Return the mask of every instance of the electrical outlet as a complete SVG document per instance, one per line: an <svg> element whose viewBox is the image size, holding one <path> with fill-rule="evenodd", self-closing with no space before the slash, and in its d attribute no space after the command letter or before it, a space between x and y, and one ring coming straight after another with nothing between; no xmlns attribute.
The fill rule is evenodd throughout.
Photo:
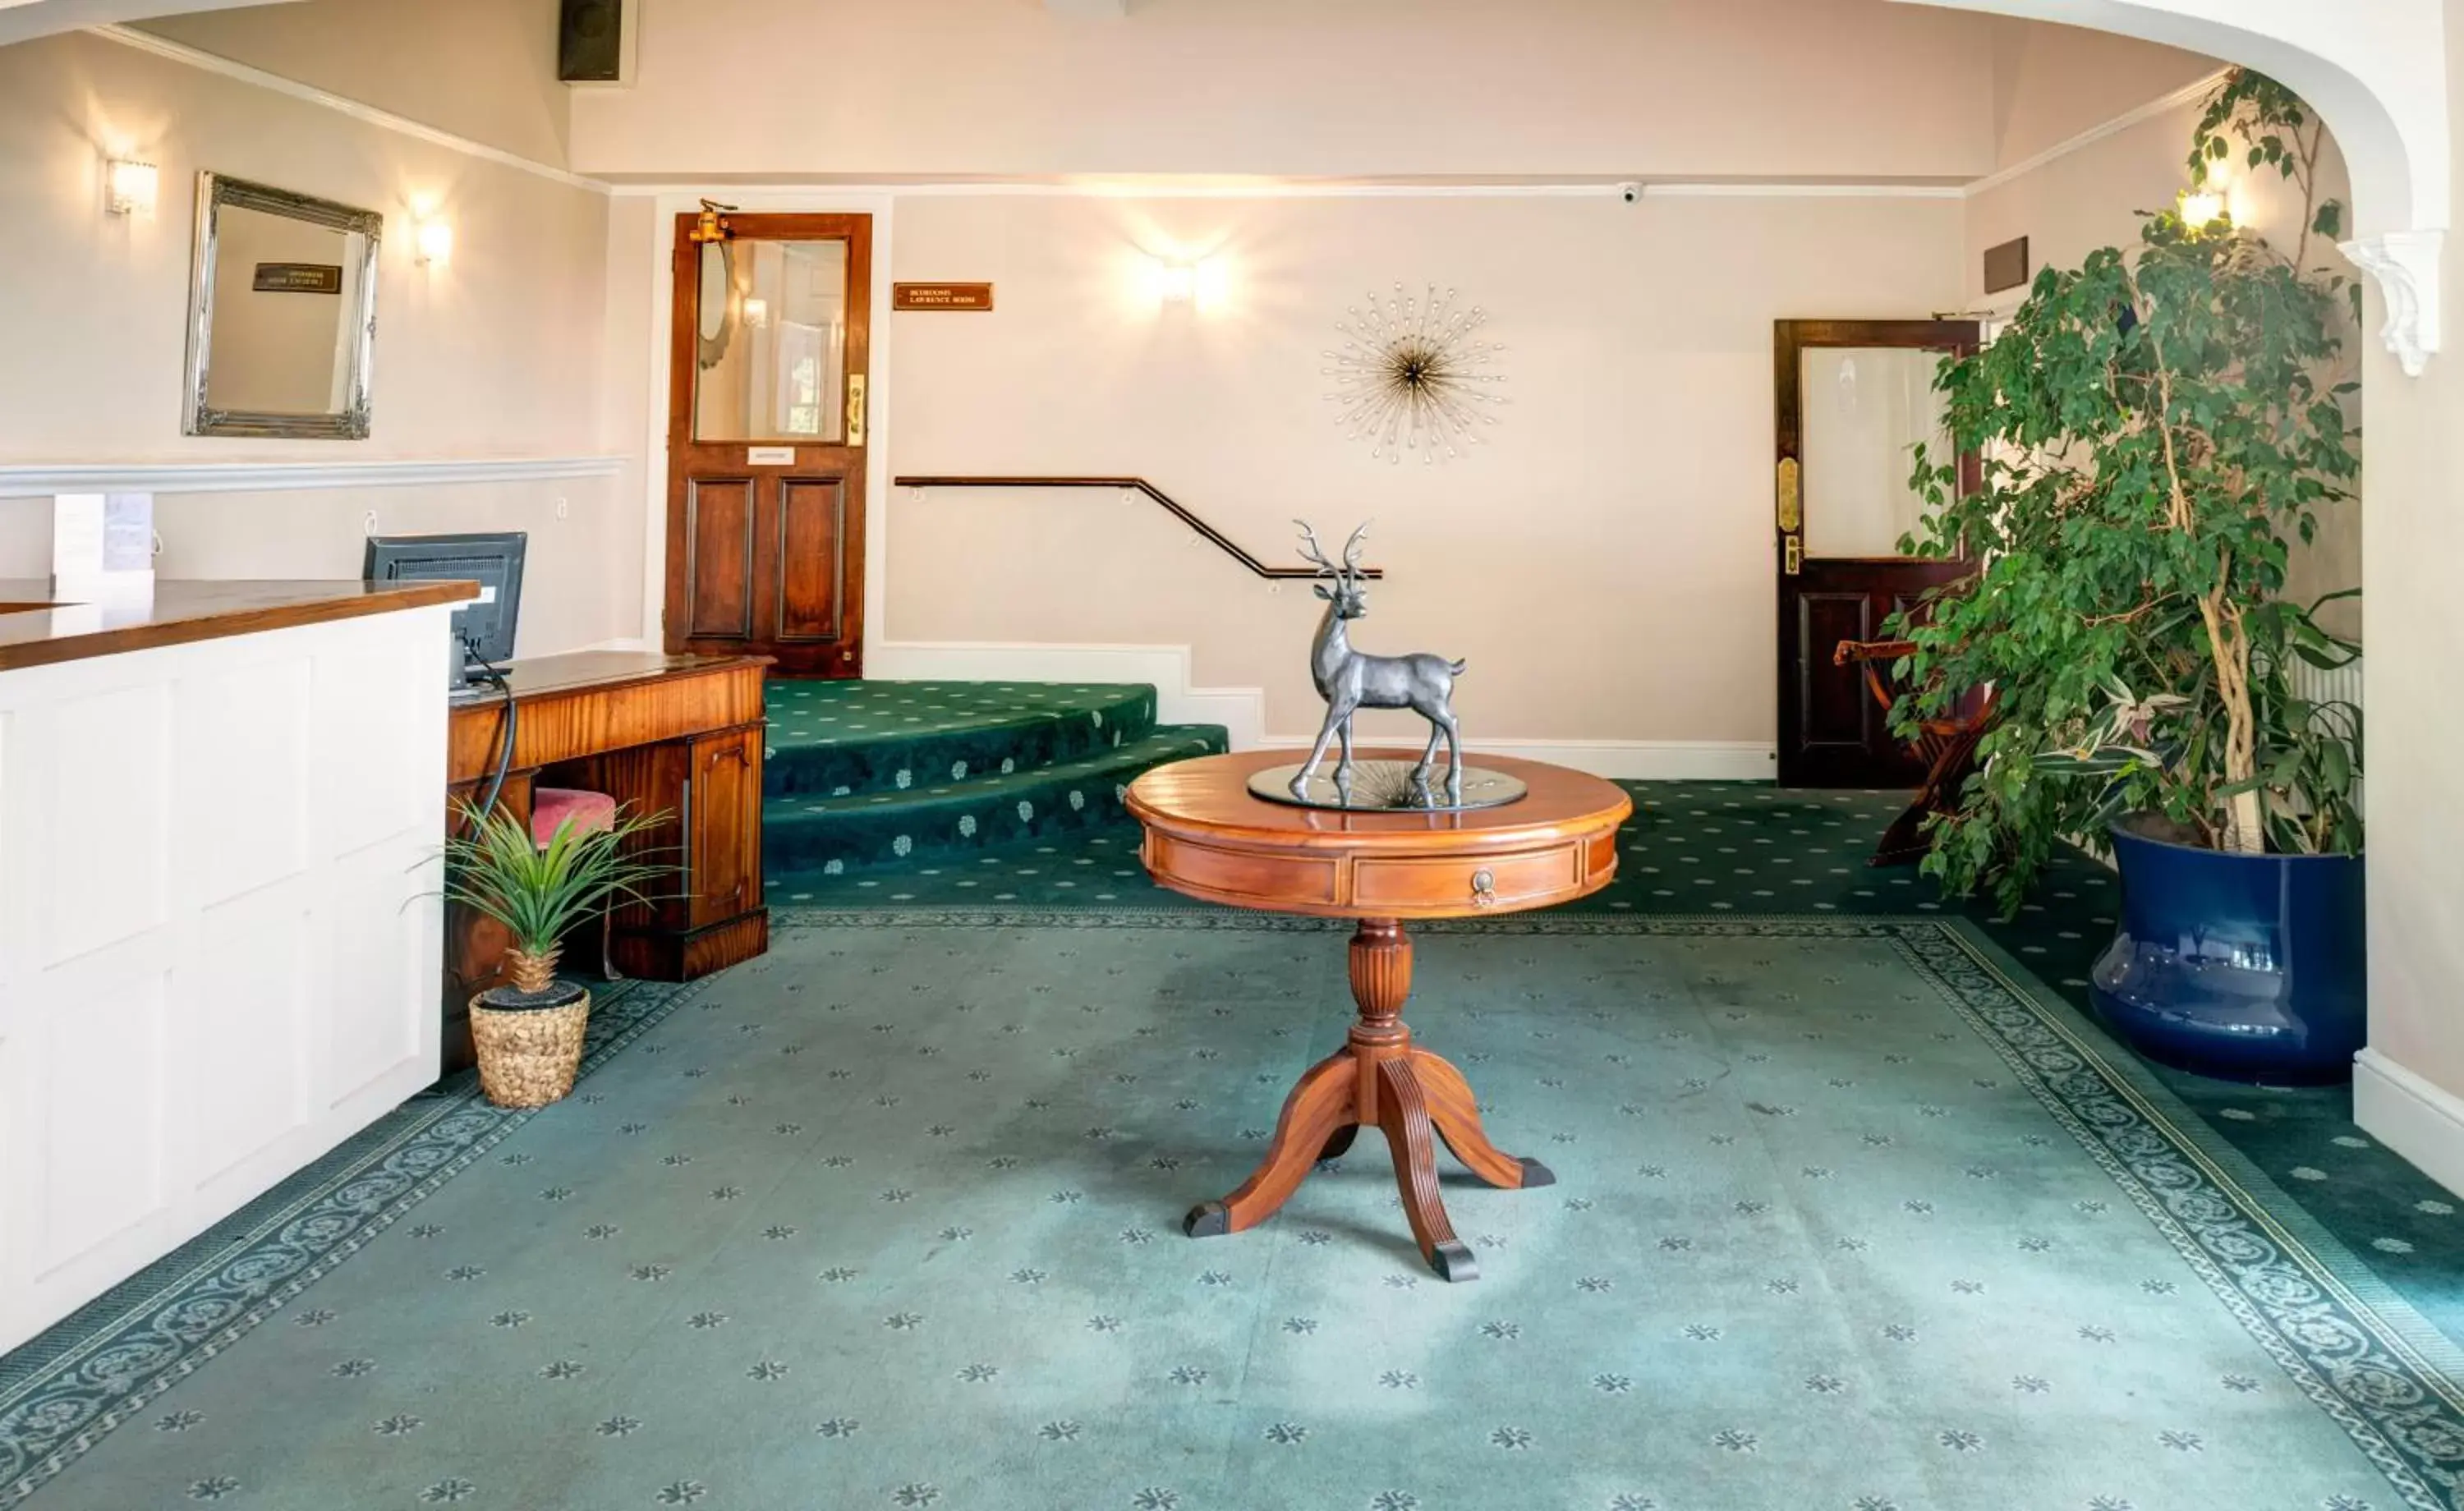
<svg viewBox="0 0 2464 1511"><path fill-rule="evenodd" d="M568 501L565 497L560 496L554 500L554 515L556 518L561 520L567 518L569 515L569 506Z"/></svg>
<svg viewBox="0 0 2464 1511"><path fill-rule="evenodd" d="M372 536L377 534L379 529L379 521L377 513L372 509L363 513L363 534Z"/></svg>

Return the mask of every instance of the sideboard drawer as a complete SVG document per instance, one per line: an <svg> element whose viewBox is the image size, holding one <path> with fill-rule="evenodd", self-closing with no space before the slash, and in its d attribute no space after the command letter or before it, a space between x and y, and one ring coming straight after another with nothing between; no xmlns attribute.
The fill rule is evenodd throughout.
<svg viewBox="0 0 2464 1511"><path fill-rule="evenodd" d="M1361 858L1354 863L1352 902L1357 907L1391 906L1406 908L1459 907L1466 910L1488 908L1510 909L1560 894L1580 885L1584 874L1581 843L1573 843L1547 849L1487 858L1407 859Z"/></svg>

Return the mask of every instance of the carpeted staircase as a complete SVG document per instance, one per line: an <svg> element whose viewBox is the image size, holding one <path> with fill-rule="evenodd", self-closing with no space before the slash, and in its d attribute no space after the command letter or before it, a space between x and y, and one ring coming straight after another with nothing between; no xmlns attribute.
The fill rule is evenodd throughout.
<svg viewBox="0 0 2464 1511"><path fill-rule="evenodd" d="M1158 726L1152 686L1006 683L780 681L769 683L764 828L765 865L775 887L801 876L839 875L1117 822L1127 784L1152 766L1226 749L1226 733L1220 726Z"/></svg>

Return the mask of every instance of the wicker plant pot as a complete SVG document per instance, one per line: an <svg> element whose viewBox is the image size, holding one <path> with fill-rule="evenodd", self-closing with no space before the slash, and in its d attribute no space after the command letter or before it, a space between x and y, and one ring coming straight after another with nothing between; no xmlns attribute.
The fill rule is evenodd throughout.
<svg viewBox="0 0 2464 1511"><path fill-rule="evenodd" d="M561 1100L571 1091L583 1054L590 999L586 990L554 980L555 952L539 958L515 952L507 959L511 985L493 988L472 998L470 1019L482 1091L492 1104L510 1108L538 1108Z"/></svg>

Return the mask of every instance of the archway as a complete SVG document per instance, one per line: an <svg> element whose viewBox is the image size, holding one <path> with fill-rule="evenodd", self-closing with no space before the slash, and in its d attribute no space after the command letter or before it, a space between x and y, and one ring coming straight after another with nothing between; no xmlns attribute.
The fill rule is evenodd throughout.
<svg viewBox="0 0 2464 1511"><path fill-rule="evenodd" d="M2365 351L2368 404L2363 485L2366 744L2370 813L2369 1045L2356 1061L2355 1121L2453 1190L2464 1190L2464 1028L2452 1010L2454 983L2464 977L2464 942L2453 928L2454 898L2464 895L2464 795L2450 771L2451 754L2464 743L2464 707L2443 694L2464 651L2448 566L2464 548L2464 493L2453 440L2464 419L2464 392L2447 364L2429 361L2439 347L2440 287L2455 163L2448 82L2451 57L2440 0L1915 0L1898 1L2102 29L2258 67L2308 98L2336 133L2352 171L2356 237L2342 249L2374 278L2383 309L2382 351Z"/></svg>
<svg viewBox="0 0 2464 1511"><path fill-rule="evenodd" d="M2387 307L2382 339L2409 376L2417 376L2439 344L2440 255L2451 214L2453 158L2444 18L2440 0L2355 0L2332 7L2304 0L1898 0L1910 3L2093 28L2184 48L2256 68L2294 88L2319 109L2345 152L2354 186L2355 238L2343 247L2354 262L2373 275Z"/></svg>

